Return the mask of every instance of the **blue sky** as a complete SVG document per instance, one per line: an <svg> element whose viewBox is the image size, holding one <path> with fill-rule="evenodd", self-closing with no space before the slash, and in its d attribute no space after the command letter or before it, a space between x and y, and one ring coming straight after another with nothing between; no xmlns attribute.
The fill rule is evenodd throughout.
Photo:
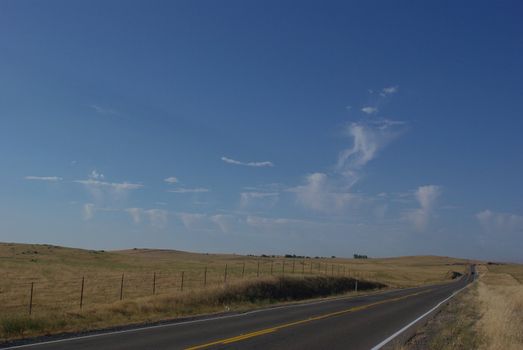
<svg viewBox="0 0 523 350"><path fill-rule="evenodd" d="M520 261L523 247L523 108L521 103L523 48L522 4L518 1L422 2L218 1L1 1L0 12L0 241L48 243L98 249L149 247L218 252L271 253L349 256L356 252L373 256L432 254Z"/></svg>

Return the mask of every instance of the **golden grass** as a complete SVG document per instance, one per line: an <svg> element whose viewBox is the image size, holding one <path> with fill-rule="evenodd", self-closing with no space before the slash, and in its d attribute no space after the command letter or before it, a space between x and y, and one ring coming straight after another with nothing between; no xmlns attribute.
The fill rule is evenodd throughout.
<svg viewBox="0 0 523 350"><path fill-rule="evenodd" d="M430 256L359 260L338 258L305 259L247 256L231 254L210 254L192 253L170 250L135 249L109 252L95 251L44 245L0 243L0 313L3 317L4 336L13 337L17 329L25 329L27 334L74 330L156 320L206 312L223 311L223 306L207 302L195 303L185 303L189 295L213 295L224 286L226 265L228 285L268 278L281 275L299 277L324 276L353 277L380 282L392 287L407 287L449 281L451 271L465 272L469 260ZM33 293L32 316L28 318L31 283L34 287ZM165 303L173 298L180 298L174 309L166 308ZM264 302L251 300L247 303L235 303L237 308ZM80 302L82 277L84 280L83 307L80 311ZM123 301L120 301L122 275L124 276ZM183 292L181 285L183 271Z"/></svg>
<svg viewBox="0 0 523 350"><path fill-rule="evenodd" d="M487 265L483 264L477 266L477 270L480 275L478 281L458 296L424 327L405 345L397 349L408 350L428 349L439 350L478 349L489 350L508 350L523 349L523 265L513 264Z"/></svg>
<svg viewBox="0 0 523 350"><path fill-rule="evenodd" d="M511 265L488 265L488 272L480 280L478 284L478 298L477 298L482 316L479 323L480 332L485 335L486 341L482 348L492 350L500 350L523 349L523 285L520 278L523 277L523 265L509 264Z"/></svg>

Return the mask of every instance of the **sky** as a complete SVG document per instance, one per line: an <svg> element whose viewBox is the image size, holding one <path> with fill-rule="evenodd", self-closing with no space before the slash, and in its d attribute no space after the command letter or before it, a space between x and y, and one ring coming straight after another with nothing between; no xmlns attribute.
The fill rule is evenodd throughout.
<svg viewBox="0 0 523 350"><path fill-rule="evenodd" d="M140 247L251 254L292 254L316 256L351 256L356 253L377 257L425 254L523 262L523 106L521 101L523 82L523 6L520 1L171 1L9 1L0 1L0 241L55 244L93 249L116 249Z"/></svg>

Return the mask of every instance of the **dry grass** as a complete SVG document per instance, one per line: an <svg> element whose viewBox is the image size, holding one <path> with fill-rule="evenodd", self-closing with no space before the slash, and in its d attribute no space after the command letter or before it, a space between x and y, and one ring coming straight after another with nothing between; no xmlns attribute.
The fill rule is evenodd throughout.
<svg viewBox="0 0 523 350"><path fill-rule="evenodd" d="M523 349L523 285L520 278L523 277L523 266L519 265L502 265L492 266L488 265L489 272L484 275L480 280L478 284L478 301L481 314L481 318L479 324L480 332L485 335L486 341L482 348L492 350L500 350Z"/></svg>
<svg viewBox="0 0 523 350"><path fill-rule="evenodd" d="M437 350L445 350L478 349L483 342L477 331L477 324L479 317L479 311L476 303L477 297L477 285L472 285L453 299L452 302L444 306L436 316L432 319L413 336L405 345L397 347L398 350L424 350L428 349Z"/></svg>
<svg viewBox="0 0 523 350"><path fill-rule="evenodd" d="M224 306L209 301L207 296L212 296L224 287L226 265L228 286L251 282L271 277L283 275L296 277L333 276L344 276L380 282L392 287L405 287L449 281L451 271L464 272L469 261L443 257L410 257L360 260L337 258L305 259L247 256L228 254L204 254L167 250L136 249L110 252L85 250L43 245L0 243L0 310L4 337L14 337L52 332L85 329L137 322L151 321L205 312L224 311ZM250 300L234 303L236 308L251 307L260 303L265 304L268 300ZM34 284L32 317L27 317L31 282ZM79 307L82 276L85 278L82 311ZM124 277L123 301L119 301L122 273ZM198 302L186 302L191 296L198 296ZM182 271L184 275L183 292L181 286ZM155 278L155 296L151 295ZM205 288L203 288L205 271L207 271ZM174 307L165 307L174 301Z"/></svg>
<svg viewBox="0 0 523 350"><path fill-rule="evenodd" d="M415 350L422 349L447 350L470 349L499 350L523 349L523 265L511 264L501 265L480 265L477 269L480 274L479 281L453 300L450 304L443 308L441 312L415 335L402 349Z"/></svg>

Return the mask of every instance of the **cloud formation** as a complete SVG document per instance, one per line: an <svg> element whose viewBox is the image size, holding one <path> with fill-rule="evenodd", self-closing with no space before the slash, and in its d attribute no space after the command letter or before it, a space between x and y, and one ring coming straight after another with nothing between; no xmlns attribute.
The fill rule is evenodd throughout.
<svg viewBox="0 0 523 350"><path fill-rule="evenodd" d="M168 215L168 211L161 209L153 209L131 208L124 209L131 217L134 223L138 224L142 222L142 217L145 217L153 227L163 228L167 225Z"/></svg>
<svg viewBox="0 0 523 350"><path fill-rule="evenodd" d="M415 197L419 204L420 208L407 212L407 218L414 226L418 231L422 231L426 229L429 223L430 219L433 214L438 197L441 195L441 187L434 185L427 185L425 186L420 186L415 193Z"/></svg>
<svg viewBox="0 0 523 350"><path fill-rule="evenodd" d="M246 207L250 206L254 204L260 204L264 206L273 206L278 201L279 197L279 192L241 192L240 195L240 207Z"/></svg>
<svg viewBox="0 0 523 350"><path fill-rule="evenodd" d="M327 174L318 172L310 174L305 177L305 184L291 189L288 191L295 192L298 202L302 204L304 207L321 212L335 212L340 210L355 197L349 192L342 192L338 189L333 188L329 182Z"/></svg>
<svg viewBox="0 0 523 350"><path fill-rule="evenodd" d="M188 193L202 193L209 192L210 190L206 188L175 188L177 189L168 190L168 192L175 193L183 194Z"/></svg>
<svg viewBox="0 0 523 350"><path fill-rule="evenodd" d="M399 88L399 86L389 86L391 87L387 87L383 88L380 92L380 95L384 97L395 93L398 92Z"/></svg>
<svg viewBox="0 0 523 350"><path fill-rule="evenodd" d="M90 203L86 203L83 207L83 216L84 220L89 220L93 218L95 209L94 204Z"/></svg>
<svg viewBox="0 0 523 350"><path fill-rule="evenodd" d="M55 176L25 176L24 179L29 180L44 181L55 182L63 180L63 178Z"/></svg>
<svg viewBox="0 0 523 350"><path fill-rule="evenodd" d="M222 159L221 160L229 164L246 166L251 167L274 167L274 163L270 162L270 161L250 162L243 162L236 160L224 156L220 158Z"/></svg>
<svg viewBox="0 0 523 350"><path fill-rule="evenodd" d="M164 179L165 182L170 184L174 184L179 182L178 178L177 178L173 176L169 177Z"/></svg>
<svg viewBox="0 0 523 350"><path fill-rule="evenodd" d="M364 107L360 110L363 112L370 115L378 112L378 108L376 107L375 107L368 106Z"/></svg>
<svg viewBox="0 0 523 350"><path fill-rule="evenodd" d="M476 214L476 218L484 229L486 231L490 233L497 233L501 234L506 233L523 232L523 216L518 215L510 213L504 213L494 212L488 209Z"/></svg>

